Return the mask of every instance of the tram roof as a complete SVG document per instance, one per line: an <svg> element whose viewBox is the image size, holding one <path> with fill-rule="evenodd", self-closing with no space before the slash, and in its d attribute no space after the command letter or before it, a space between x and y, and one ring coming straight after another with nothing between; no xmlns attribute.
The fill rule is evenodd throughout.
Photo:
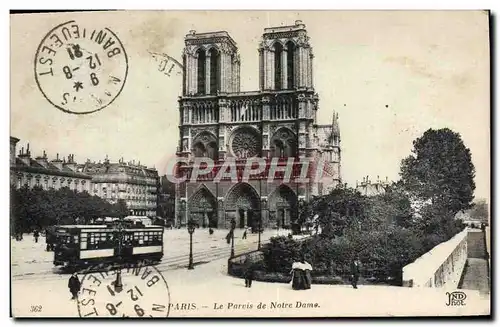
<svg viewBox="0 0 500 327"><path fill-rule="evenodd" d="M98 229L107 228L111 226L112 225L58 225L60 226L55 226L55 228L64 228L71 229L69 228L84 229ZM135 226L126 227L129 228L137 229L140 228L147 228L145 229L151 228L155 228L153 227L159 228L163 228L163 226L157 225L151 225L147 226L140 226L142 227Z"/></svg>
<svg viewBox="0 0 500 327"><path fill-rule="evenodd" d="M56 226L56 228L91 228L105 228L108 226L106 225L58 225L60 226Z"/></svg>

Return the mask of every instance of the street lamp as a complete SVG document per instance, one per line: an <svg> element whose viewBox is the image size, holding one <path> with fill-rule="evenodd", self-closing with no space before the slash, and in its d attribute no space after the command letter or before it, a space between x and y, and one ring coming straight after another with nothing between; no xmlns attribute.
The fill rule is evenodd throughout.
<svg viewBox="0 0 500 327"><path fill-rule="evenodd" d="M120 266L117 271L116 278L114 285L115 292L121 292L123 289L123 287L121 275L122 253L123 243L123 230L122 217L120 217L120 219L118 223L118 234L117 232L118 240L118 256L119 266Z"/></svg>
<svg viewBox="0 0 500 327"><path fill-rule="evenodd" d="M258 248L260 251L261 245L261 239L262 223L262 216L260 216L259 219L259 225L258 229L259 227L258 234Z"/></svg>
<svg viewBox="0 0 500 327"><path fill-rule="evenodd" d="M234 231L236 227L236 222L234 218L231 221L231 237L232 241L231 246L231 253L230 257L233 258L235 256L234 249Z"/></svg>
<svg viewBox="0 0 500 327"><path fill-rule="evenodd" d="M188 270L190 270L194 269L193 262L192 240L192 236L195 230L195 223L191 218L188 222L188 226L187 226L190 237L190 246L189 261Z"/></svg>

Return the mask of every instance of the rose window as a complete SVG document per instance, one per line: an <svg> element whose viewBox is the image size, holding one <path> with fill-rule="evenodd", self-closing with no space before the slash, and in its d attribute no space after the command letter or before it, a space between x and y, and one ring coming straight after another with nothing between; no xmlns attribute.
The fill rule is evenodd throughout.
<svg viewBox="0 0 500 327"><path fill-rule="evenodd" d="M260 140L260 136L257 132L253 130L248 128L238 129L235 133L231 143L231 149L234 155L238 158L249 158L258 155L261 149Z"/></svg>

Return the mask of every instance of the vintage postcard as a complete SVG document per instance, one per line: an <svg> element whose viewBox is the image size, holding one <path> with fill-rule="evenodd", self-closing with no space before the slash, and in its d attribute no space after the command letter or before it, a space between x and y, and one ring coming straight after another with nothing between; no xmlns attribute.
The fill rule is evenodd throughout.
<svg viewBox="0 0 500 327"><path fill-rule="evenodd" d="M11 313L12 317L141 318L219 317L429 317L490 316L490 12L482 11L157 11L10 13L10 241Z"/></svg>

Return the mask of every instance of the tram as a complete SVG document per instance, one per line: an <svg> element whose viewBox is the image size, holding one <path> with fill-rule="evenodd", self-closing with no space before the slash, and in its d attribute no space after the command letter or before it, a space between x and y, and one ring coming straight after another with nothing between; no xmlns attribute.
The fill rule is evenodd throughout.
<svg viewBox="0 0 500 327"><path fill-rule="evenodd" d="M162 226L145 226L141 224L127 224L120 227L116 224L110 224L108 225L71 225L57 226L55 229L54 265L66 268L76 268L99 264L134 263L145 261L154 263L160 261L163 256L163 236L164 230Z"/></svg>

